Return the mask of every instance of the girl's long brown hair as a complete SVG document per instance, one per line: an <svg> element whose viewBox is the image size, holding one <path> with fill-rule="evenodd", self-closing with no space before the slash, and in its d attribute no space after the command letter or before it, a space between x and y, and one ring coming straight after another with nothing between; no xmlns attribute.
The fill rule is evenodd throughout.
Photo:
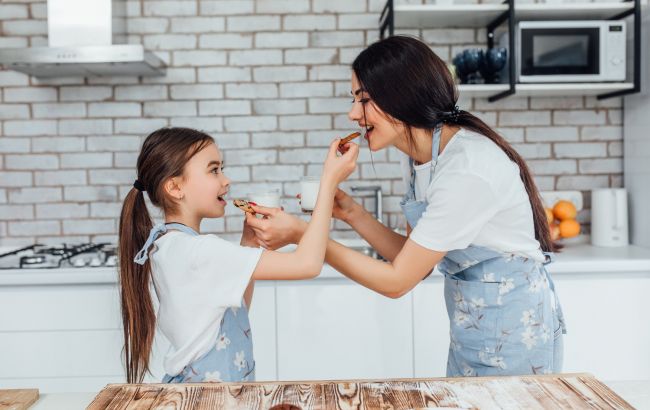
<svg viewBox="0 0 650 410"><path fill-rule="evenodd" d="M445 121L478 133L490 139L503 150L510 160L518 165L521 179L527 192L532 209L536 239L539 241L542 250L547 252L559 250L559 246L552 241L542 201L533 178L525 161L507 141L483 121L469 112L461 110L455 118L450 118L449 113L454 111L458 97L458 92L451 74L444 61L437 56L426 44L415 38L404 36L392 36L371 45L359 54L352 64L352 68L363 88L371 97L373 102L385 113L406 125L410 145L415 146L411 127L433 130L438 123Z"/></svg>
<svg viewBox="0 0 650 410"><path fill-rule="evenodd" d="M140 383L149 369L149 360L155 332L155 314L150 294L151 278L150 259L142 265L134 263L134 257L146 242L153 224L145 202L144 193L133 187L125 198L121 212L119 230L119 278L121 298L121 309L124 332L124 350L127 383ZM165 194L163 183L170 178L182 176L184 167L188 160L202 149L215 141L208 135L192 129L182 128L164 128L155 131L148 136L144 142L137 161L137 177L147 193L151 203L166 212L176 211L177 204Z"/></svg>

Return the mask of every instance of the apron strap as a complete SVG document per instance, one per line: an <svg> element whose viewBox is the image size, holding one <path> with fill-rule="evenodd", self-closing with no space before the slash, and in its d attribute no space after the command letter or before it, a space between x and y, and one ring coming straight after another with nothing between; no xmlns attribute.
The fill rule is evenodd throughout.
<svg viewBox="0 0 650 410"><path fill-rule="evenodd" d="M176 229L194 236L199 235L198 233L191 228L183 224L179 223L170 223L164 224L156 224L151 230L149 236L141 250L136 254L134 258L134 262L140 265L144 265L148 257L149 249L158 238L160 236L166 232L171 229Z"/></svg>

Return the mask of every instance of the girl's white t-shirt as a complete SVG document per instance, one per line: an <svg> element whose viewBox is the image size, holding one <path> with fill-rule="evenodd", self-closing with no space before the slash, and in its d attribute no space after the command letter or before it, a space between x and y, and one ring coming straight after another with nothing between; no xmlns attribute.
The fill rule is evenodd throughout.
<svg viewBox="0 0 650 410"><path fill-rule="evenodd" d="M410 236L413 241L426 248L437 251L447 251L466 248L471 244L490 248L497 251L524 255L539 261L545 260L538 242L535 237L532 208L524 185L520 177L518 165L510 160L502 149L488 138L480 134L461 128L452 138L439 156L434 175L430 183L431 162L415 166L416 175L415 192L417 200L427 199L428 206ZM407 191L410 183L409 157L404 153L401 158L402 172Z"/></svg>
<svg viewBox="0 0 650 410"><path fill-rule="evenodd" d="M188 365L209 351L216 342L222 319L227 308L242 306L243 296L262 253L263 249L239 246L211 234L194 236L180 231L169 231L154 242L155 247L151 254L151 263L154 287L158 298L157 324L161 332L170 342L171 346L164 359L163 367L167 374L173 376L178 374Z"/></svg>

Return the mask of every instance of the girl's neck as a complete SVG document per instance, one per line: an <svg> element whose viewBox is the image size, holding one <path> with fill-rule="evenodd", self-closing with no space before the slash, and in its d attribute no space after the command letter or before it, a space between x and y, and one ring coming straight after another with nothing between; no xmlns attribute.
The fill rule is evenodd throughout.
<svg viewBox="0 0 650 410"><path fill-rule="evenodd" d="M414 146L410 146L406 136L400 138L398 142L394 144L396 148L403 152L413 159L416 164L423 164L431 161L432 157L432 146L433 142L431 130L419 128L412 128L412 133L414 142ZM441 139L440 143L439 154L441 153L452 138L461 127L443 124L441 132Z"/></svg>
<svg viewBox="0 0 650 410"><path fill-rule="evenodd" d="M165 223L180 223L194 230L195 232L200 233L200 225L202 218L194 216L187 216L180 214L173 214L165 215Z"/></svg>

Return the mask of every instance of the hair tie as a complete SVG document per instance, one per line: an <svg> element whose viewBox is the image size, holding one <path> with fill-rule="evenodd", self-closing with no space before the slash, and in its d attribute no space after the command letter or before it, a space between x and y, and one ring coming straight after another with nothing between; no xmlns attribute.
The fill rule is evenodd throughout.
<svg viewBox="0 0 650 410"><path fill-rule="evenodd" d="M142 192L146 191L143 185L140 181L141 180L136 179L133 184L133 187Z"/></svg>
<svg viewBox="0 0 650 410"><path fill-rule="evenodd" d="M442 122L448 122L457 123L460 115L461 115L462 111L458 106L457 104L452 110L447 112L443 112L442 119L441 117Z"/></svg>

